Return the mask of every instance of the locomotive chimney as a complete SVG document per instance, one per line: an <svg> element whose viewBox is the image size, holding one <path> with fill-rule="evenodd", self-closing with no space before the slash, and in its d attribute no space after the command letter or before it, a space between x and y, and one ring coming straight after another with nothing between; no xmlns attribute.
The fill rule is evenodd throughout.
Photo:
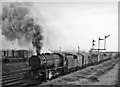
<svg viewBox="0 0 120 87"><path fill-rule="evenodd" d="M40 53L40 49L37 48L36 51L37 55L40 55L41 51Z"/></svg>

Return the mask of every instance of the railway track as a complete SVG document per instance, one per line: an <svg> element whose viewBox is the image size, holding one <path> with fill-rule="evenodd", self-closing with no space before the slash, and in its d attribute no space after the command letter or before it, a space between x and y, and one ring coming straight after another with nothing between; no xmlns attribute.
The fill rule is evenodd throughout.
<svg viewBox="0 0 120 87"><path fill-rule="evenodd" d="M36 85L31 85L24 83L23 84L24 74L25 74L27 69L23 69L25 70L19 70L15 72L16 71L12 72L12 74L3 75L2 78L2 87L32 87ZM55 77L50 80L43 81L41 84L45 83L57 78L62 76L63 75L58 75L60 76ZM71 73L75 71L77 70L75 70L73 71L67 73L67 74Z"/></svg>
<svg viewBox="0 0 120 87"><path fill-rule="evenodd" d="M10 73L12 74L8 74L2 75L2 87L12 87L10 86L15 87L22 87L24 85L24 86L28 84L25 84L21 81L24 79L24 74L25 74L27 69L23 69L21 70L17 70L13 72Z"/></svg>

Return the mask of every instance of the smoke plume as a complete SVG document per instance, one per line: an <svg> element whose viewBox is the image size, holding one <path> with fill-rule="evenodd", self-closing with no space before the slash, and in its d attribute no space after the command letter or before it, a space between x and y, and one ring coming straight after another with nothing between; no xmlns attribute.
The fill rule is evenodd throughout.
<svg viewBox="0 0 120 87"><path fill-rule="evenodd" d="M36 48L36 52L37 50L38 54L41 49L43 45L43 34L42 36L43 31L42 26L38 23L38 19L35 17L33 15L29 5L27 5L23 3L9 3L11 4L3 5L2 8L2 35L4 35L5 36L7 40L11 41L15 41L17 40L20 46L21 45L27 45L28 43L32 43L33 47Z"/></svg>

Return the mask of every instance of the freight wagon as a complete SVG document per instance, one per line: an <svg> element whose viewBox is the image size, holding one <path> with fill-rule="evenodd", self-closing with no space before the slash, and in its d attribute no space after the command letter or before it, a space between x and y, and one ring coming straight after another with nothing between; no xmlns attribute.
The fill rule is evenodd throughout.
<svg viewBox="0 0 120 87"><path fill-rule="evenodd" d="M2 57L3 64L4 63L11 62L15 62L24 61L28 59L32 54L32 51L26 50L3 50L1 51Z"/></svg>

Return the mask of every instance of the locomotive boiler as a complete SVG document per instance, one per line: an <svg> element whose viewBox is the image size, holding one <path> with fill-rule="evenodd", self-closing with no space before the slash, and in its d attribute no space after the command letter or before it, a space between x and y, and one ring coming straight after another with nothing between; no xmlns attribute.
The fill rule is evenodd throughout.
<svg viewBox="0 0 120 87"><path fill-rule="evenodd" d="M38 55L34 56L33 54L32 58L31 56L29 60L29 65L31 68L31 70L44 69L42 70L47 69L54 69L60 67L62 67L64 63L63 64L64 60L63 62L64 58L65 57L59 54L53 53L55 54L48 54Z"/></svg>

